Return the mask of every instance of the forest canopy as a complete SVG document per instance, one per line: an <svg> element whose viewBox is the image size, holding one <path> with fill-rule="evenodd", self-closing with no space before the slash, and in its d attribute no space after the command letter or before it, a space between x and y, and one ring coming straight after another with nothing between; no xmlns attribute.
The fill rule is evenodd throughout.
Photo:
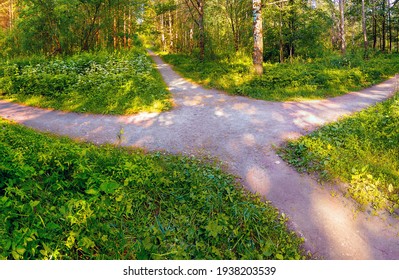
<svg viewBox="0 0 399 280"><path fill-rule="evenodd" d="M255 6L259 4L261 15L262 48L263 61L282 62L298 57L305 58L321 57L333 52L362 51L366 54L371 51L384 52L399 52L399 9L398 0L270 0L266 1L244 0L52 0L0 0L0 35L1 55L5 56L38 53L50 55L102 49L116 49L129 48L138 42L139 36L146 39L161 50L171 53L184 53L195 54L202 58L241 53L250 56L254 49L254 24Z"/></svg>

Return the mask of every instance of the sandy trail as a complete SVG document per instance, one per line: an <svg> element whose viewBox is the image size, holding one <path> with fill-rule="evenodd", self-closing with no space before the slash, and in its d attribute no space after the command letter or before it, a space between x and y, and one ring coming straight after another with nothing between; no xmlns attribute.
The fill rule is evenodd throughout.
<svg viewBox="0 0 399 280"><path fill-rule="evenodd" d="M187 81L176 73L158 57L150 53L173 95L176 106L172 111L159 114L144 113L130 116L110 116L70 113L27 107L0 100L0 116L39 130L68 136L96 143L118 143L118 135L123 127L124 133L121 145L145 148L152 151L163 150L173 153L195 154L215 156L227 165L228 171L240 177L244 187L254 192L261 194L289 217L292 228L305 238L305 248L316 257L328 259L399 259L399 221L383 213L378 217L365 213L356 213L356 207L351 200L340 196L331 196L330 189L336 186L321 186L314 180L304 175L299 174L281 160L276 154L273 147L288 139L306 134L322 125L336 120L341 116L360 110L392 96L397 83L395 78L370 88L331 99L301 102L269 102L227 95L219 91L206 89Z"/></svg>

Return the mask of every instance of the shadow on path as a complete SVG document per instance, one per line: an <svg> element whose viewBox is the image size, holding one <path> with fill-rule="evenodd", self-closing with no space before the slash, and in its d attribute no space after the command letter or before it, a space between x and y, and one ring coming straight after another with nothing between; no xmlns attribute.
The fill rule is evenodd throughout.
<svg viewBox="0 0 399 280"><path fill-rule="evenodd" d="M373 217L366 213L355 213L356 207L350 200L340 196L334 197L330 196L330 186L322 186L307 176L301 175L288 166L275 154L273 147L289 139L296 138L340 117L362 109L385 99L393 95L396 79L391 79L381 84L365 90L326 100L280 103L263 101L228 95L216 90L206 89L188 82L176 73L158 57L151 54L157 66L173 95L176 106L172 111L159 114L141 114L129 116L108 116L70 113L26 107L0 100L0 116L37 129L96 143L118 143L118 135L123 127L124 133L121 145L144 148L150 150L163 150L173 153L196 154L207 154L216 157L227 165L228 171L239 176L244 187L263 196L289 217L292 228L305 238L305 248L317 257L329 259L399 259L399 226L398 221L388 216Z"/></svg>

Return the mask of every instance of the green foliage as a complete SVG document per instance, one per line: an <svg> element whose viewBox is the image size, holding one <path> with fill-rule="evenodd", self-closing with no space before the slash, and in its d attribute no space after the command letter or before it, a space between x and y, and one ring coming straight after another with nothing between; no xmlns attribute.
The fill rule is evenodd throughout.
<svg viewBox="0 0 399 280"><path fill-rule="evenodd" d="M395 98L349 117L339 122L328 125L317 131L296 141L290 142L281 152L284 159L294 166L300 171L315 172L323 179L337 178L349 184L347 192L352 197L359 202L362 207L371 206L375 209L388 209L393 211L399 208L399 98L398 94Z"/></svg>
<svg viewBox="0 0 399 280"><path fill-rule="evenodd" d="M8 29L5 35L6 41L0 40L0 46L8 51L0 51L0 54L10 55L43 54L47 55L64 54L71 54L76 52L103 49L113 49L130 48L135 46L134 38L137 34L138 21L143 19L143 9L148 0L137 0L133 1L125 0L112 1L96 0L18 0L11 3L3 3L4 8L12 7L14 11L10 20Z"/></svg>
<svg viewBox="0 0 399 280"><path fill-rule="evenodd" d="M0 232L0 258L5 259L273 259L277 258L292 259L303 258L300 248L301 240L292 232L287 231L286 219L267 203L261 201L259 197L246 193L237 186L233 177L224 173L216 164L204 164L193 158L156 153L147 154L137 150L118 149L110 146L99 147L89 144L77 144L68 139L39 134L23 127L0 120Z"/></svg>
<svg viewBox="0 0 399 280"><path fill-rule="evenodd" d="M310 58L323 57L331 46L329 41L331 34L331 28L333 21L329 12L322 8L320 4L315 7L311 5L307 5L303 2L299 1L278 2L273 5L265 5L264 14L264 57L267 61L280 62L280 43L282 46L282 53L284 60L290 60L294 57Z"/></svg>
<svg viewBox="0 0 399 280"><path fill-rule="evenodd" d="M163 111L171 107L168 93L160 75L152 65L151 59L141 50L137 49L134 51L109 54L105 52L93 54L84 53L64 58L47 59L43 57L30 57L26 59L15 59L0 64L0 90L6 98L31 105L78 112L87 112L109 114L125 114L143 111Z"/></svg>
<svg viewBox="0 0 399 280"><path fill-rule="evenodd" d="M330 56L325 58L305 61L299 60L289 64L264 64L264 70L265 74L259 77L251 74L252 64L251 59L241 56L224 57L217 60L207 60L203 62L186 55L169 54L162 56L166 61L174 65L175 69L187 77L204 85L225 90L232 94L247 96L259 99L277 101L323 98L335 96L375 84L392 75L399 72L399 55L392 55L376 56L368 60L363 60L359 55L344 56L346 57Z"/></svg>

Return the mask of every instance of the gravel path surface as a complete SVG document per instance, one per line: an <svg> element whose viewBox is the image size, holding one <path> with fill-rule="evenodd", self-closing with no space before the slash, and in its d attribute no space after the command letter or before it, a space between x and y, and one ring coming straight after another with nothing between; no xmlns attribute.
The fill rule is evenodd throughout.
<svg viewBox="0 0 399 280"><path fill-rule="evenodd" d="M394 78L373 87L339 97L325 100L300 102L269 102L228 95L216 90L208 90L187 81L176 73L158 57L151 54L172 93L176 107L171 111L159 114L146 113L129 116L111 116L68 113L22 106L4 101L0 101L0 116L39 130L51 132L97 143L118 143L118 135L123 127L124 133L120 145L139 147L151 150L164 150L168 152L215 156L227 165L228 171L239 176L245 188L261 194L289 217L291 227L305 238L305 246L315 257L327 259L399 259L399 221L386 214L377 216L357 211L352 201L340 195L333 197L330 191L338 186L320 185L314 180L307 176L299 174L281 160L272 148L288 139L298 137L307 133L326 123L337 120L341 116L357 111L392 96L398 81Z"/></svg>

